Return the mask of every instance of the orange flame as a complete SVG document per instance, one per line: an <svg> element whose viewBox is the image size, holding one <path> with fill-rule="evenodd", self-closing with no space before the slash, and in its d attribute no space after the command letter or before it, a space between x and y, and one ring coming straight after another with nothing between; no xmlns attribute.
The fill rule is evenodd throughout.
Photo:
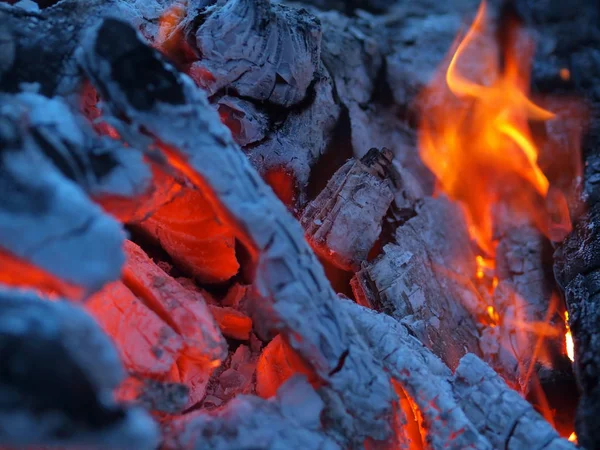
<svg viewBox="0 0 600 450"><path fill-rule="evenodd" d="M577 443L578 442L576 433L574 432L572 432L568 439L571 442Z"/></svg>
<svg viewBox="0 0 600 450"><path fill-rule="evenodd" d="M574 345L572 336L569 324L569 316L567 311L566 310L564 314L566 330L565 337L565 343L567 354L569 358L573 363L574 361Z"/></svg>
<svg viewBox="0 0 600 450"><path fill-rule="evenodd" d="M471 235L483 252L490 256L494 254L493 227L493 208L499 201L511 210L526 215L546 233L550 216L545 202L553 203L552 208L558 209L559 223L563 233L570 225L565 201L551 187L548 179L538 164L539 151L533 140L529 121L547 121L555 117L552 113L535 104L528 98L530 62L533 48L532 40L522 34L515 23L509 23L507 43L497 43L489 33L485 23L486 5L483 1L471 27L456 48L443 77L439 74L425 92L421 103L425 109L420 128L419 146L422 160L438 178L438 188L465 207ZM467 66L469 74L475 81L467 78L462 72Z"/></svg>

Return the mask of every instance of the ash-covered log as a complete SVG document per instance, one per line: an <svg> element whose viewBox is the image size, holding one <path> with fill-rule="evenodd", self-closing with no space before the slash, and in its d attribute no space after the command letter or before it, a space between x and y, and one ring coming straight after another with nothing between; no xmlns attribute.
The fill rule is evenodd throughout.
<svg viewBox="0 0 600 450"><path fill-rule="evenodd" d="M530 448L547 449L575 449L574 445L559 436L555 429L524 399L516 392L508 387L500 377L488 366L483 361L470 354L462 358L453 378L453 389L460 405L468 418L476 427L479 432L488 439L493 448L518 449Z"/></svg>
<svg viewBox="0 0 600 450"><path fill-rule="evenodd" d="M149 179L147 168L141 164L141 155L119 156L119 149L99 140L90 140L82 123L75 119L64 102L58 99L49 99L33 93L25 93L14 96L2 95L0 117L3 125L0 130L0 183L4 198L0 210L0 234L4 271L1 279L7 284L35 285L43 270L48 290L74 299L98 289L105 283L118 278L124 258L121 248L124 237L121 225L105 214L85 193L112 192L116 189L129 194Z"/></svg>

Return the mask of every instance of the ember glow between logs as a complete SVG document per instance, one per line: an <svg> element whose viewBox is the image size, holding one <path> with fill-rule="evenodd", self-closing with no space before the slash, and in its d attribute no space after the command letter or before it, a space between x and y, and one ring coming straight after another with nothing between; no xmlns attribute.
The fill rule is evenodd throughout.
<svg viewBox="0 0 600 450"><path fill-rule="evenodd" d="M456 42L444 64L420 97L421 118L419 130L419 148L421 159L437 178L436 193L446 195L461 205L477 252L474 280L482 288L480 323L489 329L498 327L498 344L515 357L523 391L532 390L536 402L546 418L552 422L553 416L534 370L537 363L549 365L547 345L550 340L562 339L562 328L554 324L559 298L553 294L546 315L537 321L525 318L520 311L526 310L528 302L508 285L501 286L514 300L514 312L504 311L505 303L495 304L495 291L499 284L496 272L496 248L503 233L516 223L533 226L552 241L559 241L572 229L567 198L570 194L554 181L553 167L570 166L557 155L571 152L570 157L577 158L579 149L578 143L568 141L566 150L555 155L548 137L536 131L557 120L553 113L534 102L530 96L530 73L534 47L532 39L526 34L515 13L506 8L493 23L483 1L471 26ZM572 339L567 325L565 352L573 360ZM558 75L563 81L570 78L569 71L563 68ZM551 155L541 164L547 150ZM575 180L579 173L568 174ZM510 334L511 338L502 338L503 333Z"/></svg>

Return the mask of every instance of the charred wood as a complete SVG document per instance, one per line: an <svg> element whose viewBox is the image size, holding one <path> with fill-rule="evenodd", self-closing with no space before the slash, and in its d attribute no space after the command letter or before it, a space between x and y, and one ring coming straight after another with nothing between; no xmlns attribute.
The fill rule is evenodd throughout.
<svg viewBox="0 0 600 450"><path fill-rule="evenodd" d="M417 211L417 215L396 230L395 241L385 246L381 255L356 274L357 298L364 297L372 308L388 313L406 325L418 338L450 367L455 369L461 356L468 352L480 355L478 326L474 318L486 313L481 310L479 294L470 280L475 271L475 260L465 222L457 205L444 198L436 199L426 198Z"/></svg>
<svg viewBox="0 0 600 450"><path fill-rule="evenodd" d="M359 270L361 262L366 262L369 252L377 240L381 231L381 223L393 199L390 171L392 154L387 148L380 153L377 149L373 149L359 160L350 160L335 173L319 196L306 207L300 219L301 223L314 250L343 270Z"/></svg>
<svg viewBox="0 0 600 450"><path fill-rule="evenodd" d="M488 366L483 361L470 354L462 358L453 379L453 389L460 405L466 415L479 431L491 444L493 448L518 449L528 448L549 449L575 449L576 447L565 439L561 439L555 429L524 399L516 392L507 386L501 378Z"/></svg>
<svg viewBox="0 0 600 450"><path fill-rule="evenodd" d="M123 371L113 345L91 317L80 308L63 301L47 301L32 293L2 289L0 293L0 350L3 368L0 372L0 416L2 425L0 429L0 443L4 446L26 447L43 445L64 446L85 446L95 448L154 449L158 439L157 428L142 409L130 408L112 401L112 392L123 379Z"/></svg>
<svg viewBox="0 0 600 450"><path fill-rule="evenodd" d="M575 372L582 394L576 418L576 429L582 445L592 448L600 441L600 429L595 418L598 414L600 402L600 392L597 381L600 368L600 355L598 322L600 318L600 301L598 297L600 276L600 261L597 257L600 253L600 238L598 234L598 221L600 217L600 204L596 203L581 219L570 236L555 251L555 271L557 280L565 292L565 296L575 348Z"/></svg>

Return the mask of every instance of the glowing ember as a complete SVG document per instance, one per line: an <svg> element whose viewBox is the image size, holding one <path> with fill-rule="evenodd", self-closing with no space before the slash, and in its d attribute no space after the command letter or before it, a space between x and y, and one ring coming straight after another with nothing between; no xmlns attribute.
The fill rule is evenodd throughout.
<svg viewBox="0 0 600 450"><path fill-rule="evenodd" d="M508 23L506 42L495 43L485 25L486 5L483 1L472 26L458 46L448 65L444 76L438 76L428 88L422 99L425 110L420 129L419 147L422 160L438 178L438 189L461 203L465 207L472 237L487 255L494 255L493 226L493 208L500 202L511 210L532 219L544 232L548 232L548 215L546 208L548 202L562 216L566 215L562 195L551 188L550 183L538 164L539 150L533 141L529 121L546 121L555 117L552 113L534 104L528 97L530 59L532 55L532 41L521 32L516 23ZM460 72L464 65L471 68L476 62L477 70L468 70L472 81ZM563 225L570 220L561 217L556 221Z"/></svg>
<svg viewBox="0 0 600 450"><path fill-rule="evenodd" d="M500 319L498 314L495 310L493 306L488 306L487 309L488 314L492 322L492 327L493 325L498 323Z"/></svg>
<svg viewBox="0 0 600 450"><path fill-rule="evenodd" d="M0 272L0 284L22 289L33 290L43 296L51 299L59 297L63 297L71 299L79 299L83 297L84 290L80 287L62 280L55 276L36 266L30 262L16 257L0 248L0 264L3 268Z"/></svg>
<svg viewBox="0 0 600 450"><path fill-rule="evenodd" d="M570 360L574 362L574 347L573 340L571 332L569 325L569 318L568 313L566 310L564 314L566 330L565 337L565 341L567 354Z"/></svg>
<svg viewBox="0 0 600 450"><path fill-rule="evenodd" d="M563 81L568 81L570 78L570 73L569 69L565 68L562 68L559 73L560 77Z"/></svg>
<svg viewBox="0 0 600 450"><path fill-rule="evenodd" d="M159 19L159 30L157 36L157 43L160 48L167 53L171 52L179 42L181 39L178 26L186 15L186 1L177 1L169 8L165 12Z"/></svg>
<svg viewBox="0 0 600 450"><path fill-rule="evenodd" d="M571 434L568 439L569 441L577 443L577 436L575 432L571 433Z"/></svg>

